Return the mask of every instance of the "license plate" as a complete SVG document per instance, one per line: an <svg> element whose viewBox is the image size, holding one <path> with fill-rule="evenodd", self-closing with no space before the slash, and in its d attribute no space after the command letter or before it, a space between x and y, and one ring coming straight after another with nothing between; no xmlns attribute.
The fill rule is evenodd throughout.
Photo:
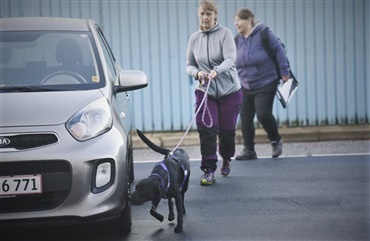
<svg viewBox="0 0 370 241"><path fill-rule="evenodd" d="M37 194L42 193L42 176L39 174L35 175L30 175L8 176L1 176L0 179L0 196L9 195L33 194Z"/></svg>

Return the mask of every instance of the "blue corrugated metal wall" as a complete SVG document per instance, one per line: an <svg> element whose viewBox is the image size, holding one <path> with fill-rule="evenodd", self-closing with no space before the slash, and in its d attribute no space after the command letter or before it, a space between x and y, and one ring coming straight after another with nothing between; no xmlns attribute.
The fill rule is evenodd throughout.
<svg viewBox="0 0 370 241"><path fill-rule="evenodd" d="M278 37L285 43L293 71L300 82L299 90L288 108L284 110L276 100L274 112L280 124L295 126L369 123L370 115L369 47L370 21L369 17L370 3L365 0L319 0L295 1L287 0L230 1L217 1L219 10L219 21L236 33L233 22L234 13L238 8L249 7L255 14L257 19L267 24ZM194 93L195 83L185 72L186 51L188 36L198 28L197 1L150 0L144 1L131 0L125 1L96 0L92 1L78 0L1 0L1 18L7 17L50 16L58 17L91 18L101 25L120 64L126 69L139 69L145 71L149 79L149 86L145 89L132 92L131 96L135 106L134 121L136 127L146 131L158 131L185 130L191 120L194 110Z"/></svg>

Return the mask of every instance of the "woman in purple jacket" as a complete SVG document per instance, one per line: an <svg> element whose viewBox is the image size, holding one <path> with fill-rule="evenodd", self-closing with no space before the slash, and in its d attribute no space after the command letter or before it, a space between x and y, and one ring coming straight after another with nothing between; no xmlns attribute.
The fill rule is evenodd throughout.
<svg viewBox="0 0 370 241"><path fill-rule="evenodd" d="M237 53L236 66L242 87L243 95L243 100L240 114L241 120L241 126L244 144L243 152L235 158L238 160L246 160L257 159L257 155L254 148L255 142L254 143L255 133L254 120L255 114L263 127L267 134L272 146L272 158L279 157L282 153L282 143L275 117L272 112L275 95L279 79L285 81L289 79L289 67L285 53L283 48L279 41L269 29L268 29L270 48L275 55L276 62L271 58L263 47L260 31L266 26L261 23L255 22L253 12L246 7L237 11L234 19L235 26L239 34L236 41Z"/></svg>

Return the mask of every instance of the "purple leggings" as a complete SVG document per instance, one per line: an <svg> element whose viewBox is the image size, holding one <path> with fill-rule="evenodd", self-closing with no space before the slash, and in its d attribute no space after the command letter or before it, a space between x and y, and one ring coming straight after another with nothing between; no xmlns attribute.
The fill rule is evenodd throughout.
<svg viewBox="0 0 370 241"><path fill-rule="evenodd" d="M217 136L219 139L218 152L223 159L231 159L235 153L235 131L238 115L241 107L242 99L242 91L240 90L236 92L219 99L215 99L208 96L207 100L203 105L196 117L196 122L200 140L200 146L202 158L201 163L201 170L209 169L216 170L217 166L216 164L218 159L217 152ZM195 91L196 99L196 109L197 111L204 96L204 92L197 90ZM209 111L205 110L204 119L203 116L203 111L206 106L208 107ZM212 123L212 126L208 126Z"/></svg>

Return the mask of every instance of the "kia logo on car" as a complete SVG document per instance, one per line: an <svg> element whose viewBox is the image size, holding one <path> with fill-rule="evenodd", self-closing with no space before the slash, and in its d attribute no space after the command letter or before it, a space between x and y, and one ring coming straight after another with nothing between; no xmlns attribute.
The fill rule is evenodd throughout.
<svg viewBox="0 0 370 241"><path fill-rule="evenodd" d="M0 147L4 147L10 144L11 140L10 142L10 139L6 138L0 138Z"/></svg>

